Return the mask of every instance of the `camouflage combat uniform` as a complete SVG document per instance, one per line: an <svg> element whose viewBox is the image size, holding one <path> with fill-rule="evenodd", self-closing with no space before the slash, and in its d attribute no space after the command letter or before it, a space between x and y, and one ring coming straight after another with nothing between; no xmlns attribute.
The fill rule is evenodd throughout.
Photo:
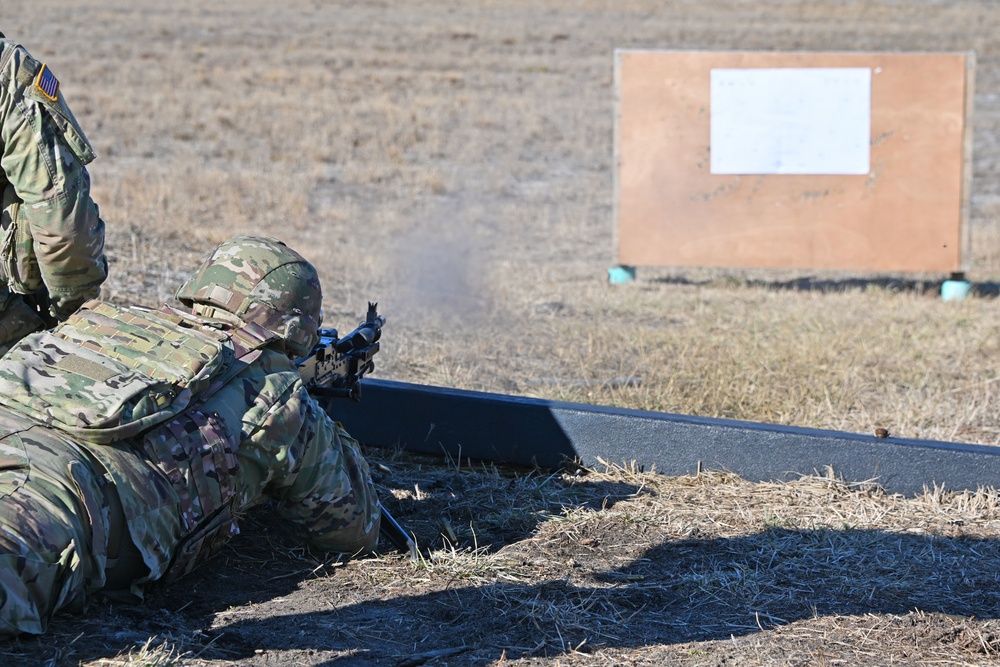
<svg viewBox="0 0 1000 667"><path fill-rule="evenodd" d="M0 214L0 346L1 351L28 332L42 328L43 321L19 295L33 295L44 287L50 299L50 314L61 321L88 299L96 297L108 271L104 250L104 223L90 194L90 179L86 167L96 155L64 99L57 79L46 65L34 59L24 48L0 36Z"/></svg>
<svg viewBox="0 0 1000 667"><path fill-rule="evenodd" d="M379 533L380 513L369 470L354 441L307 393L296 368L273 333L255 325L229 326L220 321L167 308L151 311L92 301L52 331L29 335L0 361L0 637L24 632L41 633L54 611L80 603L88 592L121 587L140 595L143 583L173 580L218 550L237 530L236 517L247 508L270 498L283 517L303 528L309 544L322 550L352 553L372 549Z"/></svg>

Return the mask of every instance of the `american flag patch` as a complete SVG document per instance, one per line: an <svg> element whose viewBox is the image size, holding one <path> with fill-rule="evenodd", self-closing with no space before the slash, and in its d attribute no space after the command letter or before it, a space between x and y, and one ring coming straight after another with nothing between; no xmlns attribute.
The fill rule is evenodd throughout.
<svg viewBox="0 0 1000 667"><path fill-rule="evenodd" d="M43 64L36 80L36 86L46 97L52 101L56 101L58 96L58 91L59 83L47 65Z"/></svg>

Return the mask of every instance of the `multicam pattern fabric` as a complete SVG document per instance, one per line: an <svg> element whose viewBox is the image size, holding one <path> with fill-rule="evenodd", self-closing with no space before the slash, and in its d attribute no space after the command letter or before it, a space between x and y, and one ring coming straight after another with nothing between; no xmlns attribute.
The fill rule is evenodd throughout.
<svg viewBox="0 0 1000 667"><path fill-rule="evenodd" d="M351 553L371 549L377 538L380 519L376 494L358 446L309 396L291 359L270 345L246 354L246 343L232 343L253 363L234 362L192 395L185 408L137 436L106 445L94 444L5 408L0 410L0 637L25 632L42 632L50 615L103 587L112 524L103 480L106 476L120 498L128 533L138 549L146 572L131 583L133 592L140 595L144 583L174 580L214 553L238 531L235 517L252 506L272 499L283 517L301 526L311 544L318 549ZM128 362L132 368L156 366L178 348L147 337L148 352ZM40 376L35 394L56 405L56 395L65 390L67 380ZM126 359L139 343L131 342L110 354L98 353L90 361L109 367ZM199 328L199 321L164 310L157 316L186 333ZM33 333L20 347L58 346L71 342L66 338ZM0 376L7 381L18 372L31 372L15 358L0 359ZM72 318L66 329L79 330L79 318Z"/></svg>
<svg viewBox="0 0 1000 667"><path fill-rule="evenodd" d="M49 616L57 609L79 604L85 591L98 589L103 586L107 554L108 514L103 499L103 479L99 468L84 450L57 432L37 426L23 416L0 410L0 578L0 637L20 632L43 632Z"/></svg>
<svg viewBox="0 0 1000 667"><path fill-rule="evenodd" d="M177 494L182 527L186 534L173 558L168 571L168 580L173 580L187 573L199 562L213 555L234 535L239 532L231 512L232 499L235 494L234 477L239 473L236 453L238 444L216 414L207 414L199 409L192 409L166 422L144 438L143 447L146 456L167 476Z"/></svg>
<svg viewBox="0 0 1000 667"><path fill-rule="evenodd" d="M132 436L184 409L212 380L234 364L236 351L227 334L209 327L180 327L168 315L124 309L105 302L91 301L52 331L34 334L11 349L0 372L0 403L90 442L106 443Z"/></svg>
<svg viewBox="0 0 1000 667"><path fill-rule="evenodd" d="M254 323L282 337L287 351L296 356L306 356L317 342L316 332L320 325L322 296L320 283L314 267L300 255L276 239L267 237L239 236L220 244L202 266L177 292L176 298L187 306L194 306L210 316L215 308L236 316L243 322Z"/></svg>
<svg viewBox="0 0 1000 667"><path fill-rule="evenodd" d="M0 356L6 353L10 347L26 335L45 328L46 323L36 309L29 306L24 300L21 295L10 292L5 285L0 284Z"/></svg>
<svg viewBox="0 0 1000 667"><path fill-rule="evenodd" d="M96 297L108 273L104 251L105 228L97 206L90 197L90 178L85 166L94 159L95 153L59 90L53 100L37 85L44 66L16 43L0 38L0 212L0 229L3 235L0 251L0 279L15 293L30 294L44 285L50 293L53 315L62 320L87 299Z"/></svg>

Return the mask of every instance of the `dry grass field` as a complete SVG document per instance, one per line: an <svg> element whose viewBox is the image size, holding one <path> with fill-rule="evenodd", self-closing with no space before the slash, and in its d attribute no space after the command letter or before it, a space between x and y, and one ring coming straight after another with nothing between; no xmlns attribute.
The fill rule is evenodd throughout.
<svg viewBox="0 0 1000 667"><path fill-rule="evenodd" d="M488 391L868 433L881 426L898 436L1000 444L1000 307L1000 5L992 0L477 1L414 0L343 3L326 0L174 0L4 0L0 29L50 65L100 156L90 170L107 229L112 272L104 297L153 305L166 299L212 245L239 231L278 235L318 265L324 282L328 324L353 327L371 298L389 318L378 377ZM377 481L391 510L416 533L424 558L416 564L395 556L344 563L306 550L265 512L248 516L243 534L207 568L134 608L97 600L85 616L60 616L48 635L0 644L1 665L710 665L1000 665L1000 501L994 489L959 494L937 489L911 499L825 477L757 486L717 472L670 479L614 461L598 470L522 471L373 452ZM938 277L646 269L633 285L609 287L605 270L613 264L613 59L613 48L889 51L975 50L977 57L972 188L973 296L962 303L941 303Z"/></svg>

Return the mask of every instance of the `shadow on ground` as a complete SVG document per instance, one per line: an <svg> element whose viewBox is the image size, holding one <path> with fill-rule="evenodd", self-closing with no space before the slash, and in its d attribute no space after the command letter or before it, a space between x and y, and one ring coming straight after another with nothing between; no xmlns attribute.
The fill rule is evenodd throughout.
<svg viewBox="0 0 1000 667"><path fill-rule="evenodd" d="M566 578L529 585L502 582L484 586L456 586L424 595L371 600L332 609L263 619L238 620L218 629L215 645L202 656L229 659L249 657L248 648L261 652L291 650L341 653L337 657L314 663L330 666L379 664L418 665L447 655L449 664L486 665L504 656L558 656L579 648L632 648L684 642L727 639L823 615L905 614L916 609L957 617L1000 618L1000 587L996 575L1000 552L997 541L944 538L869 531L793 530L774 528L751 536L705 540L689 539L665 542L617 570L578 575L568 569ZM365 629L381 629L377 640L365 640Z"/></svg>
<svg viewBox="0 0 1000 667"><path fill-rule="evenodd" d="M76 665L136 651L152 638L172 644L189 657L227 661L251 657L249 664L270 664L253 660L262 651L301 644L304 651L323 651L335 634L326 629L326 617L305 614L294 630L284 622L294 618L296 609L313 607L338 608L342 604L308 588L318 580L335 596L360 589L377 601L357 605L348 624L356 628L371 616L363 608L371 604L371 614L392 617L386 623L396 624L396 615L420 617L421 608L410 608L409 599L381 600L365 578L364 568L345 568L346 558L311 553L291 527L282 523L275 513L260 507L241 521L242 533L215 558L166 590L151 590L142 605L124 605L98 597L83 616L60 613L41 637L24 636L0 645L0 663L3 667ZM379 493L389 510L416 536L425 556L430 548L444 548L441 526L451 526L455 549L475 548L483 556L534 535L539 523L570 509L607 509L639 492L635 485L620 482L576 480L568 484L548 473L525 471L507 478L499 472L470 474L439 466L412 472L406 478L420 481L420 500L396 500L389 484L379 483ZM233 610L254 619L236 630L212 628L218 614ZM395 562L401 577L423 578L401 555ZM477 529L472 532L468 523L474 516ZM287 606L280 605L266 606L287 599ZM392 545L381 543L386 552Z"/></svg>
<svg viewBox="0 0 1000 667"><path fill-rule="evenodd" d="M728 287L737 285L747 287L784 291L831 293L877 289L895 292L903 292L934 296L940 295L944 280L925 280L890 277L856 278L819 278L811 276L782 280L747 279L735 276L706 279L693 279L683 275L653 278L649 282L660 284L691 286L701 286L720 285ZM991 282L972 282L969 289L969 294L982 298L995 298L1000 296L1000 284Z"/></svg>

